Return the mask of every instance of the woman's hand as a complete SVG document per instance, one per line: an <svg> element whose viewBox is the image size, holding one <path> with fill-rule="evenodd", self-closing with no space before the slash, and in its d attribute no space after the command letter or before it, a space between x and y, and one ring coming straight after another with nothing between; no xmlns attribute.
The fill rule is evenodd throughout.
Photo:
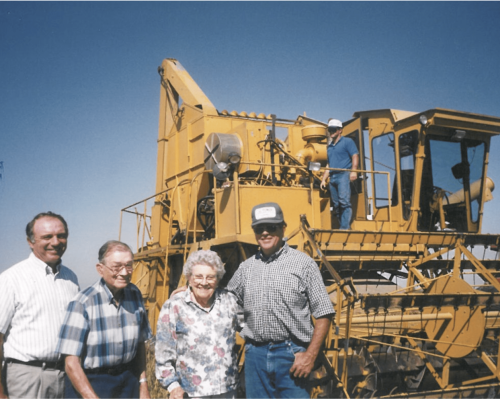
<svg viewBox="0 0 500 400"><path fill-rule="evenodd" d="M170 392L170 394L169 398L174 399L183 399L184 393L185 393L183 389L181 387L177 387Z"/></svg>

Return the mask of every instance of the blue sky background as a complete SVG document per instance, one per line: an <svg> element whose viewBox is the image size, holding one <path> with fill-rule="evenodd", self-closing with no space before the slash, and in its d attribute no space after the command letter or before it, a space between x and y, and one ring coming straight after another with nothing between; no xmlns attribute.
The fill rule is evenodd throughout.
<svg viewBox="0 0 500 400"><path fill-rule="evenodd" d="M157 68L164 58L176 58L183 64L218 110L276 113L277 117L295 119L300 113L325 122L331 116L347 121L355 111L391 108L418 112L439 107L500 117L500 2L273 2L179 2L56 2L52 3L0 2L0 160L4 167L0 184L0 272L29 255L24 232L26 224L38 212L50 210L63 215L68 221L70 232L68 249L62 260L78 274L82 288L96 280L97 249L107 240L118 238L120 209L155 193L155 185L159 90ZM497 137L491 149L489 173L498 186L492 201L486 205L483 232L499 233L500 175L499 163L500 141ZM130 224L123 238L134 245L134 224Z"/></svg>

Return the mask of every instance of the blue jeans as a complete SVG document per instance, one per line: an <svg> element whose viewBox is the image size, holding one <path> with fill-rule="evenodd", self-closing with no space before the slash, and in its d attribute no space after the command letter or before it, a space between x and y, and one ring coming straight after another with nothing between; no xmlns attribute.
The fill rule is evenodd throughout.
<svg viewBox="0 0 500 400"><path fill-rule="evenodd" d="M305 351L305 348L296 344L291 341L285 341L280 343L270 343L262 345L254 345L248 342L245 346L245 377L246 397L255 399L304 398L310 398L308 383L308 378L296 379L289 373L295 359L295 353Z"/></svg>
<svg viewBox="0 0 500 400"><path fill-rule="evenodd" d="M349 229L350 227L352 215L352 211L350 199L351 195L350 180L350 172L333 173L330 178L330 190L332 202L337 214L337 218L339 219L340 229L345 230Z"/></svg>

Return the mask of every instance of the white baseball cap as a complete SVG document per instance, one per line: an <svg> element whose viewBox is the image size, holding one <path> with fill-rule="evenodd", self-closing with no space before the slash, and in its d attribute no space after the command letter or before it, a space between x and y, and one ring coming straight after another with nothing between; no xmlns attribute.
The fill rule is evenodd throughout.
<svg viewBox="0 0 500 400"><path fill-rule="evenodd" d="M330 119L328 123L328 127L333 127L342 128L342 122L340 120L336 119Z"/></svg>

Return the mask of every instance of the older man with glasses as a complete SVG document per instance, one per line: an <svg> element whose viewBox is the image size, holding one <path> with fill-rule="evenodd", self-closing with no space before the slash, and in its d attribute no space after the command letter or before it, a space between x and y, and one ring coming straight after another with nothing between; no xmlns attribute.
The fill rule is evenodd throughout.
<svg viewBox="0 0 500 400"><path fill-rule="evenodd" d="M240 335L245 338L245 381L247 398L309 398L308 378L330 326L331 317L334 313L332 303L327 293L318 267L312 258L288 245L284 238L286 226L281 208L278 204L272 202L256 205L252 211L252 225L256 240L260 247L258 253L242 263L226 287L238 297L244 308L245 325ZM311 320L312 315L316 320L314 326Z"/></svg>
<svg viewBox="0 0 500 400"><path fill-rule="evenodd" d="M151 337L151 331L141 293L137 287L130 283L133 267L133 253L127 244L117 241L107 241L99 251L99 261L96 268L102 278L92 286L80 292L69 304L63 324L60 331L57 351L65 357L65 367L67 375L64 398L150 398L146 377L146 362L145 341Z"/></svg>

